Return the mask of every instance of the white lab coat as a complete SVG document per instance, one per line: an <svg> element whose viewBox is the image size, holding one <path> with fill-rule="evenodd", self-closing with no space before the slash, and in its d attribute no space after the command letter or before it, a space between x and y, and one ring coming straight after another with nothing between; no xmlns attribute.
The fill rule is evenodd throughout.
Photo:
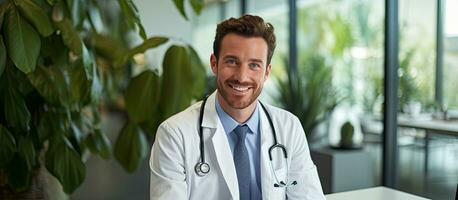
<svg viewBox="0 0 458 200"><path fill-rule="evenodd" d="M150 180L150 199L157 199L177 200L186 199L197 200L230 199L239 200L239 194L237 178L233 158L225 132L217 114L215 106L216 91L208 99L206 103L202 122L205 154L205 158L211 169L209 173L203 177L198 176L194 169L196 164L200 161L199 138L198 134L199 126L198 120L201 102L196 103L185 110L173 116L162 123L158 129L151 153L150 162L151 175ZM310 200L325 200L321 187L316 168L310 157L309 149L303 129L298 118L286 111L266 104L276 130L278 142L286 146L290 165L288 180L296 180L297 184L286 189L274 187L274 179L271 171L268 150L273 143L272 131L265 113L260 111L261 154L260 161L262 196L264 200L276 199L287 199ZM283 154L276 149L273 153L273 166L279 179L284 180L287 171Z"/></svg>

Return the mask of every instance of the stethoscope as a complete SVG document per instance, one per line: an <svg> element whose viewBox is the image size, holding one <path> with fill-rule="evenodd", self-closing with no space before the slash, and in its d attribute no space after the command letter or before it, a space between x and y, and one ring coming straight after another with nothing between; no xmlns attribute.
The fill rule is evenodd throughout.
<svg viewBox="0 0 458 200"><path fill-rule="evenodd" d="M266 114L273 134L274 144L270 147L268 151L270 162L270 168L275 180L274 187L289 187L297 184L297 181L293 181L289 182L288 177L289 163L287 157L287 151L285 146L279 143L278 143L274 126L270 115L263 103L260 102L262 108ZM204 112L205 105L207 100L207 96L203 101L200 110L199 120L200 128L199 126L200 148L200 153L201 157L200 162L197 163L195 167L195 171L197 175L202 177L206 175L210 172L210 168L209 164L205 162L204 146L203 137L203 129L202 124ZM276 147L282 150L286 165L286 175L284 181L279 179L273 167L272 156L272 152Z"/></svg>

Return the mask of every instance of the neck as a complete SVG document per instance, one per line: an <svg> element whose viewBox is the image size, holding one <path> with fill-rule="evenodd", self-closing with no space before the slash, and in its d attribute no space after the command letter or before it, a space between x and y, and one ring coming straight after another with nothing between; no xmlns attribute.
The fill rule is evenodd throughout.
<svg viewBox="0 0 458 200"><path fill-rule="evenodd" d="M236 121L241 124L246 122L250 118L254 111L256 107L257 101L253 101L248 107L241 109L234 108L229 105L219 93L217 93L217 99L222 109Z"/></svg>

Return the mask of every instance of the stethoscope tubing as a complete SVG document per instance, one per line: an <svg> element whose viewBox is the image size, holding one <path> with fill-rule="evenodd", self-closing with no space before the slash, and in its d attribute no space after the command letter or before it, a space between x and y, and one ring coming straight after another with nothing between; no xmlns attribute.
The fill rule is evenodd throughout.
<svg viewBox="0 0 458 200"><path fill-rule="evenodd" d="M273 168L272 159L272 151L276 148L280 148L286 161L286 168L289 169L288 156L287 151L285 146L279 143L278 143L276 131L271 118L270 114L263 103L260 102L262 108L266 114L270 126L273 134L274 144L270 146L268 151L270 163L271 170L274 175L275 181L278 182L273 185L276 187L288 187L297 184L296 180L289 184L286 174L286 183L282 181L279 181ZM202 124L204 115L204 111L206 103L208 97L205 97L201 105L199 117L199 142L200 140L199 148L201 157L200 158L200 162L196 165L195 169L196 173L200 176L205 176L210 170L210 166L205 161L204 145L203 136L203 128ZM204 171L203 167L206 167Z"/></svg>

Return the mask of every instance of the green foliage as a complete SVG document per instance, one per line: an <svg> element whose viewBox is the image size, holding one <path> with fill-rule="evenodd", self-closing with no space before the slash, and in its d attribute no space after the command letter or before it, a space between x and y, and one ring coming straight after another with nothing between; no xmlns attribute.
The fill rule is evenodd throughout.
<svg viewBox="0 0 458 200"><path fill-rule="evenodd" d="M14 156L14 154L16 151L16 145L14 137L11 134L7 129L0 124L0 167L5 167L10 161Z"/></svg>
<svg viewBox="0 0 458 200"><path fill-rule="evenodd" d="M175 6L183 18L184 17L187 21L188 19L188 17L185 10L185 0L173 0ZM189 2L193 10L196 14L200 14L201 11L204 6L204 0L189 0Z"/></svg>
<svg viewBox="0 0 458 200"><path fill-rule="evenodd" d="M134 56L165 44L170 40L166 37L148 37L141 23L138 11L132 0L105 1L101 0L5 0L0 6L0 173L7 175L7 185L17 192L25 191L30 185L34 172L43 164L49 172L59 180L66 193L71 193L83 183L87 171L81 155L88 153L96 154L105 159L110 159L112 152L111 142L101 130L100 112L112 106L127 112L127 122L116 141L114 147L114 157L129 172L134 172L149 153L148 136L153 137L160 122L187 106L195 99L202 97L205 85L205 68L192 47L174 45L168 49L163 63L164 73L162 77L149 70L144 70L138 75L132 76L137 66L131 61ZM143 41L132 48L130 32L137 32ZM202 9L203 1L193 0L190 5L197 14ZM113 104L124 97L125 103Z"/></svg>
<svg viewBox="0 0 458 200"><path fill-rule="evenodd" d="M120 134L115 145L114 152L115 157L123 167L126 171L132 173L137 169L141 162L146 156L148 152L148 145L147 140L145 136L142 132L140 128L135 123L127 122Z"/></svg>
<svg viewBox="0 0 458 200"><path fill-rule="evenodd" d="M192 90L192 88L187 87L186 84L193 81L191 76L188 74L192 74L191 69L189 64L188 53L186 48L181 46L175 46L175 45L170 48L167 51L164 58L163 65L167 66L163 72L163 82L161 92L161 98L159 101L159 108L160 112L163 116L163 118L167 118L172 115L178 110L183 110L188 104L191 99L190 93ZM177 88L174 90L167 89L169 88ZM183 73L174 73L178 71ZM167 105L173 105L171 106L165 106Z"/></svg>
<svg viewBox="0 0 458 200"><path fill-rule="evenodd" d="M6 48L5 48L3 40L3 36L1 34L0 36L0 77L1 77L3 73L6 66Z"/></svg>
<svg viewBox="0 0 458 200"><path fill-rule="evenodd" d="M146 40L141 44L125 52L125 54L117 58L115 61L114 67L119 67L125 65L127 61L137 54L144 53L146 50L157 47L167 42L169 38L159 37L153 37Z"/></svg>
<svg viewBox="0 0 458 200"><path fill-rule="evenodd" d="M137 123L141 123L150 120L155 117L154 112L157 108L159 98L160 90L160 79L158 75L151 71L146 71L132 79L127 88L125 95L125 101L126 107L129 117L133 122Z"/></svg>
<svg viewBox="0 0 458 200"><path fill-rule="evenodd" d="M420 92L414 78L411 73L411 62L415 54L415 49L410 49L412 50L407 51L405 55L403 57L400 62L399 69L400 70L399 77L399 86L398 90L399 104L399 110L403 111L402 110L403 106L407 105L410 102L414 100L419 100Z"/></svg>
<svg viewBox="0 0 458 200"><path fill-rule="evenodd" d="M9 11L6 16L5 31L6 41L5 41L7 48L9 56L17 68L26 73L32 72L35 68L41 44L39 36L33 27L26 21L23 18L17 10L17 9L13 7Z"/></svg>
<svg viewBox="0 0 458 200"><path fill-rule="evenodd" d="M311 137L316 126L325 119L327 114L333 110L338 101L336 92L332 85L332 68L325 63L325 59L318 55L313 55L304 60L307 62L301 64L297 72L295 73L288 72L286 79L277 79L277 85L279 88L279 96L277 96L277 101L280 102L282 107L296 115L299 118L307 136ZM284 65L288 67L288 63Z"/></svg>
<svg viewBox="0 0 458 200"><path fill-rule="evenodd" d="M109 140L106 136L106 135L102 133L99 129L96 129L94 133L88 135L86 139L86 144L89 149L92 153L100 155L103 159L109 159L111 156L111 144Z"/></svg>
<svg viewBox="0 0 458 200"><path fill-rule="evenodd" d="M45 37L51 35L54 30L51 23L49 18L46 14L44 10L37 5L33 0L15 0L14 2L16 3L20 10L22 15L31 23L32 23L41 35Z"/></svg>
<svg viewBox="0 0 458 200"><path fill-rule="evenodd" d="M71 193L83 182L85 175L86 171L85 166L81 159L81 155L74 149L72 143L65 138L61 137L57 137L51 141L50 147L48 150L46 156L46 167L52 175L54 175L62 184L63 188L66 193Z"/></svg>
<svg viewBox="0 0 458 200"><path fill-rule="evenodd" d="M26 161L25 161L16 154L9 164L6 168L7 176L8 180L8 184L12 187L14 191L18 192L23 191L30 185L31 179L31 173L29 169L28 168Z"/></svg>

